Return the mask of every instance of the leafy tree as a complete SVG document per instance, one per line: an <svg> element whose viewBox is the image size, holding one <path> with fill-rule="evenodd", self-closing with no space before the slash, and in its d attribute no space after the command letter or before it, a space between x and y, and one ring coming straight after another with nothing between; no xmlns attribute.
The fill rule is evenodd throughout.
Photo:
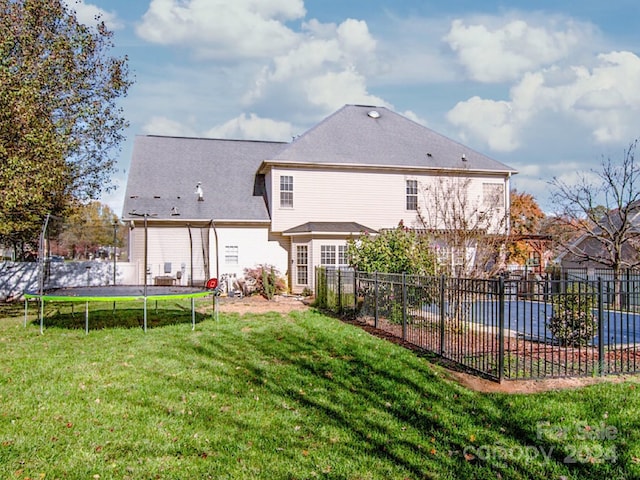
<svg viewBox="0 0 640 480"><path fill-rule="evenodd" d="M580 235L579 241L567 243L565 247L578 262L592 262L612 269L616 292L615 301L619 305L620 277L622 270L640 266L640 227L636 219L640 213L640 166L635 162L636 140L626 149L621 163L615 163L609 158L602 161L600 170L592 170L587 174L581 173L575 185L556 178L551 183L554 188L553 197L554 204L561 208L561 214L557 217L575 228Z"/></svg>
<svg viewBox="0 0 640 480"><path fill-rule="evenodd" d="M413 230L405 228L401 220L396 228L383 231L376 235L364 235L356 239L349 239L347 243L347 254L350 264L357 270L367 272L403 273L421 275L431 275L435 273L436 260L428 237L420 234Z"/></svg>
<svg viewBox="0 0 640 480"><path fill-rule="evenodd" d="M524 192L519 192L515 189L510 192L511 205L510 206L510 229L511 235L517 238L523 236L539 234L545 215L532 195ZM529 247L526 241L517 239L509 244L509 259L521 264L525 263L529 255Z"/></svg>
<svg viewBox="0 0 640 480"><path fill-rule="evenodd" d="M126 243L126 229L109 206L98 201L93 201L86 204L76 206L67 220L63 223L58 219L54 219L49 223L52 234L48 240L53 244L52 253L62 255L72 259L86 259L92 257L108 256L113 253L112 247L121 248Z"/></svg>
<svg viewBox="0 0 640 480"><path fill-rule="evenodd" d="M94 28L81 24L62 0L0 0L0 206L0 241L17 249L36 239L46 213L63 215L66 208L76 200L94 199L110 187L119 145L123 139L123 131L127 124L117 103L118 98L125 95L129 87L127 59L109 56L108 52L112 45L112 35L100 20Z"/></svg>

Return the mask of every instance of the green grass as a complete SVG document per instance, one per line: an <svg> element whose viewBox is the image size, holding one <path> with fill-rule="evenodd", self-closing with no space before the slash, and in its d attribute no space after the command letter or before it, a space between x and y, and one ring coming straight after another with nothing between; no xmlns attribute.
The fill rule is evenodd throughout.
<svg viewBox="0 0 640 480"><path fill-rule="evenodd" d="M129 321L84 333L83 326L62 328L52 317L43 336L31 319L25 329L20 304L0 310L0 479L307 479L409 479L468 478L485 479L640 478L640 397L637 383L603 384L571 391L526 395L479 394L447 380L446 371L409 351L371 336L357 328L313 311L243 316L220 314L218 322L203 314L192 332L190 314L144 332L139 328L127 328ZM577 463L565 463L566 456L576 456Z"/></svg>

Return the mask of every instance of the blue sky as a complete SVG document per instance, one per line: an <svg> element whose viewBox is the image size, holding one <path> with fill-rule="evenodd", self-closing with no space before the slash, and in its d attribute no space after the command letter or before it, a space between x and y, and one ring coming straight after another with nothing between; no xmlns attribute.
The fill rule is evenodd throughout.
<svg viewBox="0 0 640 480"><path fill-rule="evenodd" d="M640 34L637 29L640 7L636 0L563 2L542 0L515 1L321 0L67 0L87 24L98 11L115 33L116 55L128 55L135 83L122 103L130 124L114 181L120 187L102 198L120 215L134 135L147 134L288 141L347 103L385 106L519 170L513 181L514 188L533 194L547 213L553 213L548 182L556 176L570 183L578 173L598 168L603 158L621 159L625 148L640 135Z"/></svg>

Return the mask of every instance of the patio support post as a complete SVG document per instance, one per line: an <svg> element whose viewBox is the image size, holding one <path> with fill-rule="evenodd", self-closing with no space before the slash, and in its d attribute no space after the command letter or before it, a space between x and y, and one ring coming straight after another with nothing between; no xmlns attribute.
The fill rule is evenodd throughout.
<svg viewBox="0 0 640 480"><path fill-rule="evenodd" d="M598 316L597 314L598 328L598 358L599 364L598 373L600 376L604 375L605 365L604 333L604 325L603 289L603 282L601 277L598 277L597 286L597 296L598 294L597 304Z"/></svg>
<svg viewBox="0 0 640 480"><path fill-rule="evenodd" d="M498 380L501 384L504 379L505 354L504 350L505 330L505 284L504 277L500 276L498 281L499 293L499 333L498 338L499 342L498 349Z"/></svg>

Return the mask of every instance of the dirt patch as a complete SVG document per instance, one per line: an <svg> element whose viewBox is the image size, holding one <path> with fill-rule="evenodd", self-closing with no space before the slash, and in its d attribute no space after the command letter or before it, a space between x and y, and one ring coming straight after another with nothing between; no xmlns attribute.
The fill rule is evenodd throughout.
<svg viewBox="0 0 640 480"><path fill-rule="evenodd" d="M245 297L220 297L218 300L218 308L220 312L229 313L237 313L241 315L248 313L265 313L269 312L286 313L293 311L300 311L309 309L309 303L304 297L292 296L275 296L272 300L268 300L261 296L256 295Z"/></svg>
<svg viewBox="0 0 640 480"><path fill-rule="evenodd" d="M509 394L532 393L537 393L558 390L575 389L600 383L619 383L627 381L636 383L640 383L640 378L636 375L612 375L601 377L569 378L562 378L538 380L510 380L499 383L461 372L451 371L447 371L447 376L464 386L475 391L486 393L505 393Z"/></svg>

